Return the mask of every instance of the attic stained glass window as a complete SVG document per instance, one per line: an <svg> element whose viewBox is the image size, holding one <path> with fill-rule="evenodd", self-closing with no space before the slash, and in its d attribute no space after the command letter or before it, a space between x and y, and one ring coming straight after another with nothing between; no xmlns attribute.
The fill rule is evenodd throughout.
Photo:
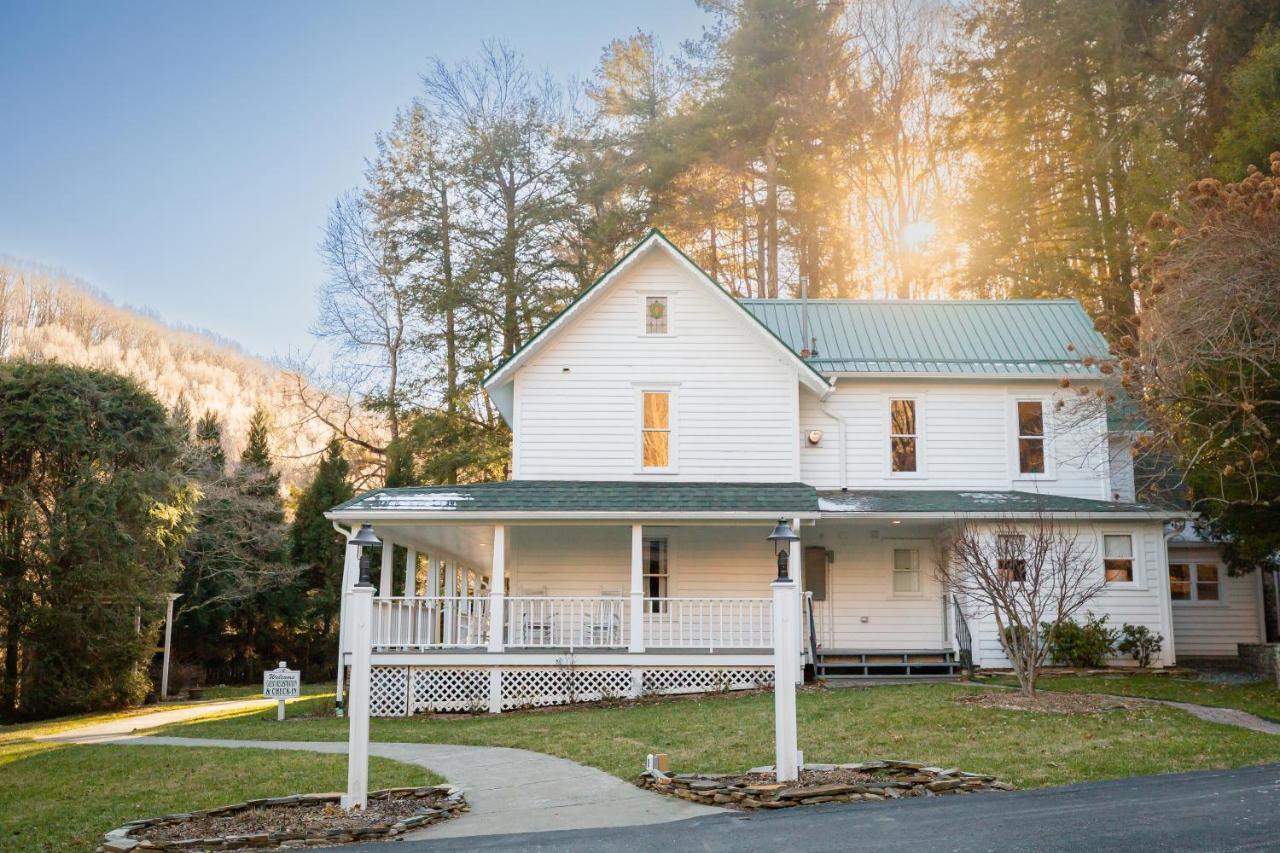
<svg viewBox="0 0 1280 853"><path fill-rule="evenodd" d="M646 296L645 301L645 328L646 334L659 335L664 335L669 333L668 296Z"/></svg>

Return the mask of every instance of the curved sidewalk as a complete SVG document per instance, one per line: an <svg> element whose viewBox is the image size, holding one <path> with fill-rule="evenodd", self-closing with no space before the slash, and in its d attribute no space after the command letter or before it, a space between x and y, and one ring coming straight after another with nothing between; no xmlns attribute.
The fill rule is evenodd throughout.
<svg viewBox="0 0 1280 853"><path fill-rule="evenodd" d="M461 817L405 835L406 839L455 837L655 824L718 813L723 810L662 796L636 787L600 771L569 760L520 749L432 744L371 742L369 753L430 769L463 789L473 810ZM346 754L346 742L247 741L119 734L82 736L68 733L50 739L68 742L148 746L283 749Z"/></svg>

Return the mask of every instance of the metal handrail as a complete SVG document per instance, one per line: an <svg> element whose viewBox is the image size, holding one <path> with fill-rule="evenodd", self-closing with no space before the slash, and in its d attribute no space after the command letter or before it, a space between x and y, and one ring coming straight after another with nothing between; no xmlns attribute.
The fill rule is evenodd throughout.
<svg viewBox="0 0 1280 853"><path fill-rule="evenodd" d="M958 654L961 668L970 672L975 671L972 652L972 637L963 611L956 596L952 595L951 597L955 619L955 628Z"/></svg>

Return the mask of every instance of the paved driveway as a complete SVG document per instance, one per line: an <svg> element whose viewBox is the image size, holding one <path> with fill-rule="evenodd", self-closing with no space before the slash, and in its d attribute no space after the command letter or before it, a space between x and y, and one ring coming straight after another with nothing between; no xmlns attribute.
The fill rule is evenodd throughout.
<svg viewBox="0 0 1280 853"><path fill-rule="evenodd" d="M733 813L640 827L490 836L344 848L351 853L425 853L431 851L519 850L524 851L593 851L631 853L640 850L758 851L920 851L1171 851L1280 850L1280 764L1253 768L1138 778L1005 794L987 794L842 805L836 804L749 814Z"/></svg>

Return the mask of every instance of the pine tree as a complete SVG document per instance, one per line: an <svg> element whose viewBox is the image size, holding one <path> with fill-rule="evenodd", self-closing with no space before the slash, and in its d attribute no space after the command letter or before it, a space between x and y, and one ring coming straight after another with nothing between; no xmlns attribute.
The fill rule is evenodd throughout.
<svg viewBox="0 0 1280 853"><path fill-rule="evenodd" d="M333 664L336 638L337 616L340 606L345 539L334 530L324 513L353 496L353 490L350 481L350 464L344 455L341 443L335 439L330 444L316 469L314 477L298 497L294 519L290 529L290 555L292 562L304 568L299 585L306 589L308 634L304 639L303 658L310 666L326 672Z"/></svg>

